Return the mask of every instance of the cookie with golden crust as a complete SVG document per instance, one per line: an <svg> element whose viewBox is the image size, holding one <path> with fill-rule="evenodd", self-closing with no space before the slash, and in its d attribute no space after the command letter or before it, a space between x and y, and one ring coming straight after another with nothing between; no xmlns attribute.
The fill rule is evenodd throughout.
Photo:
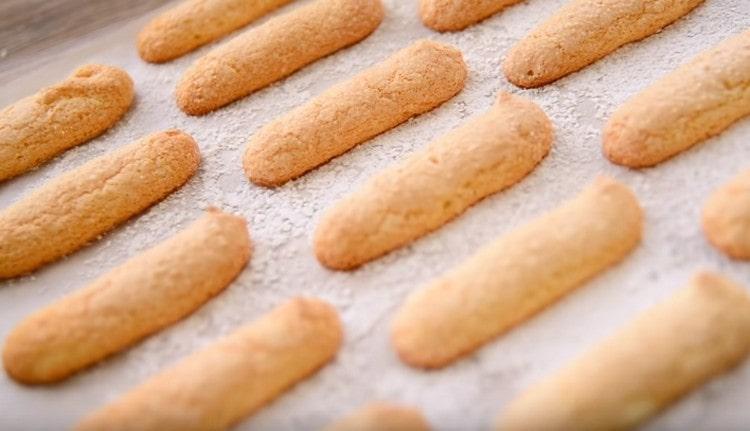
<svg viewBox="0 0 750 431"><path fill-rule="evenodd" d="M123 349L187 316L229 285L245 266L250 256L250 241L244 219L212 209L177 235L138 255L94 281L89 285L36 312L22 321L7 337L3 351L3 363L8 374L17 381L29 384L48 383L58 381Z"/></svg>
<svg viewBox="0 0 750 431"><path fill-rule="evenodd" d="M272 11L290 2L292 0L186 0L160 14L147 24L138 35L137 48L142 59L154 63L163 63L181 56L201 46L218 39L250 23Z"/></svg>
<svg viewBox="0 0 750 431"><path fill-rule="evenodd" d="M419 7L420 15L423 22L426 26L438 31L458 31L489 17L494 14L509 6L520 2L522 0L420 0Z"/></svg>
<svg viewBox="0 0 750 431"><path fill-rule="evenodd" d="M715 47L700 54L696 58L667 75L633 97L616 110L605 127L603 134L603 151L607 158L614 163L635 168L652 166L664 161L721 132L740 119L750 115L750 29L724 41Z"/></svg>
<svg viewBox="0 0 750 431"><path fill-rule="evenodd" d="M197 170L200 160L199 150L193 138L177 129L149 135L131 144L89 161L83 165L55 178L0 212L0 279L19 276L71 253L159 201L184 184Z"/></svg>
<svg viewBox="0 0 750 431"><path fill-rule="evenodd" d="M528 88L542 86L583 68L609 54L625 44L640 40L658 32L663 28L688 13L704 1L702 0L570 0L567 4L513 47L507 55L503 65L505 75L509 81L520 87Z"/></svg>
<svg viewBox="0 0 750 431"><path fill-rule="evenodd" d="M711 244L732 258L746 260L750 259L750 169L735 177L715 191L709 198L703 208L702 221L704 233Z"/></svg>
<svg viewBox="0 0 750 431"><path fill-rule="evenodd" d="M315 233L314 245L316 256L321 263L332 269L351 269L407 244L445 224L485 197L511 186L520 181L534 169L550 150L553 138L552 125L543 111L530 100L502 92L496 103L488 112L470 119L465 124L441 137L403 162L393 166L376 175L351 195L345 198L325 213Z"/></svg>
<svg viewBox="0 0 750 431"><path fill-rule="evenodd" d="M710 273L700 273L690 283L667 300L643 313L615 334L590 350L551 377L533 386L510 404L499 419L495 429L499 431L544 430L623 430L636 428L697 387L738 365L750 352L750 298L743 288L724 278Z"/></svg>
<svg viewBox="0 0 750 431"><path fill-rule="evenodd" d="M628 187L609 178L600 177L576 197L554 210L508 233L486 246L459 266L409 296L397 313L392 326L392 341L401 359L409 365L428 368L442 367L471 352L531 317L598 274L625 258L639 244L642 232L643 214L636 197Z"/></svg>
<svg viewBox="0 0 750 431"><path fill-rule="evenodd" d="M459 50L451 46L428 40L421 40L393 54L390 58L327 90L307 103L276 119L259 130L251 139L244 156L244 169L247 176L254 183L265 186L279 186L347 151L357 145L404 122L410 118L433 109L455 95L463 88L467 74L466 66Z"/></svg>
<svg viewBox="0 0 750 431"><path fill-rule="evenodd" d="M116 123L129 110L134 97L133 82L124 70L110 66L91 64L76 69L71 76L59 83L43 89L31 96L22 99L0 111L0 181L14 177L28 171L49 160L66 150L86 142L100 135Z"/></svg>
<svg viewBox="0 0 750 431"><path fill-rule="evenodd" d="M202 115L228 104L283 78L319 59L358 42L368 36L379 26L384 14L380 0L316 0L274 18L259 26L251 29L216 48L198 60L186 70L176 90L176 102L184 112L191 115Z"/></svg>
<svg viewBox="0 0 750 431"><path fill-rule="evenodd" d="M379 402L368 405L333 423L324 429L324 431L430 431L430 426L420 411L416 409L388 403Z"/></svg>
<svg viewBox="0 0 750 431"><path fill-rule="evenodd" d="M151 378L116 401L86 417L75 429L79 431L154 430L225 430L260 409L298 382L310 376L332 359L340 348L343 336L341 324L336 310L325 302L315 299L295 298L202 350L193 354Z"/></svg>

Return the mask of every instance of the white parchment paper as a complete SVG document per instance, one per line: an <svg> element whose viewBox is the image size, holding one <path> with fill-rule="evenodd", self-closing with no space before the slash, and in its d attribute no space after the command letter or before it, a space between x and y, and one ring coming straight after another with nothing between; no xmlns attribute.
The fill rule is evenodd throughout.
<svg viewBox="0 0 750 431"><path fill-rule="evenodd" d="M91 246L28 277L0 283L0 340L27 314L76 289L135 254L177 232L212 204L247 217L255 247L250 265L227 290L187 319L59 385L24 388L0 373L0 428L8 430L63 429L161 369L295 295L313 295L335 303L346 325L346 342L336 361L239 425L237 429L276 430L314 429L374 398L406 403L421 408L437 430L488 429L501 408L529 384L550 373L655 302L670 295L700 268L718 270L750 288L750 265L730 261L708 246L699 226L700 208L711 191L744 168L750 168L750 120L739 122L723 134L653 169L631 171L608 163L599 152L602 123L621 102L699 52L750 26L750 0L711 0L659 34L623 48L598 63L542 89L525 91L512 87L500 73L501 60L509 47L563 4L565 0L529 0L461 33L437 34L420 25L415 1L384 0L388 14L379 29L365 41L313 64L285 80L205 117L187 117L175 105L172 92L184 68L212 47L207 47L165 65L150 65L139 60L134 47L135 34L149 17L110 28L52 52L40 53L39 61L22 66L11 80L0 83L0 105L6 105L68 75L78 64L100 62L124 67L136 82L137 102L125 119L102 137L70 151L32 173L0 185L0 207L4 207L51 178L148 133L177 126L195 137L204 157L199 173L181 190ZM390 319L405 295L466 258L488 241L571 197L603 172L632 186L646 211L647 221L643 244L624 262L513 331L452 366L437 372L421 372L399 363L388 341ZM319 265L312 254L311 235L322 211L362 183L365 179L490 106L499 90L522 94L540 104L555 124L554 150L528 178L507 191L488 198L439 231L354 272L330 272ZM263 124L423 36L454 44L462 50L471 73L465 90L444 105L362 145L296 181L272 191L249 184L242 173L241 158L247 139ZM651 430L737 430L750 428L750 361L736 371L705 386L648 425Z"/></svg>

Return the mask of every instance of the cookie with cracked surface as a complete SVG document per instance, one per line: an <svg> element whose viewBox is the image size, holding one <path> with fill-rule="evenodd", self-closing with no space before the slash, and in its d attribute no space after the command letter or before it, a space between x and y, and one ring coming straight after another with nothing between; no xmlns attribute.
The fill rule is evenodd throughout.
<svg viewBox="0 0 750 431"><path fill-rule="evenodd" d="M136 256L79 290L29 316L11 331L6 340L3 352L3 363L8 374L17 381L29 384L50 383L58 381L123 349L187 316L229 285L245 266L250 256L250 244L245 219L212 209L203 216L175 236Z"/></svg>
<svg viewBox="0 0 750 431"><path fill-rule="evenodd" d="M330 425L323 430L326 431L430 431L430 426L420 411L414 408L407 407L389 403L377 402L365 406Z"/></svg>
<svg viewBox="0 0 750 431"><path fill-rule="evenodd" d="M739 119L750 115L750 29L722 42L715 47L704 52L688 63L681 66L630 99L615 111L605 127L603 134L603 151L607 158L614 163L635 168L652 166L662 162L723 131Z"/></svg>
<svg viewBox="0 0 750 431"><path fill-rule="evenodd" d="M704 0L571 0L550 18L530 33L510 50L503 64L504 73L508 80L519 87L529 88L542 86L583 68L609 54L625 44L643 39L659 31L697 7Z"/></svg>
<svg viewBox="0 0 750 431"><path fill-rule="evenodd" d="M419 7L420 15L423 22L427 26L438 31L458 31L489 17L508 6L518 3L523 0L420 0Z"/></svg>
<svg viewBox="0 0 750 431"><path fill-rule="evenodd" d="M636 197L628 187L609 178L600 177L576 197L552 211L506 234L483 248L456 268L409 296L396 314L392 328L392 341L401 359L409 365L428 368L442 367L471 352L531 317L598 274L624 259L640 243L643 221L642 211Z"/></svg>
<svg viewBox="0 0 750 431"><path fill-rule="evenodd" d="M250 181L262 186L278 186L307 172L361 143L402 123L414 116L431 110L460 92L466 80L467 70L460 51L451 46L428 40L420 40L394 54L384 61L360 73L349 80L333 86L309 102L276 119L259 130L250 140L244 156L244 170Z"/></svg>
<svg viewBox="0 0 750 431"><path fill-rule="evenodd" d="M276 398L295 384L313 374L335 356L342 342L342 327L336 310L325 302L316 299L296 298L278 307L254 322L245 325L229 335L151 378L111 404L91 414L76 426L76 431L115 430L223 430L239 422Z"/></svg>
<svg viewBox="0 0 750 431"><path fill-rule="evenodd" d="M110 66L91 64L77 69L65 80L18 101L0 111L0 181L15 177L36 167L68 149L86 142L100 135L116 123L129 110L134 97L133 82L124 70Z"/></svg>
<svg viewBox="0 0 750 431"><path fill-rule="evenodd" d="M438 139L403 162L386 169L372 178L359 189L325 213L315 233L314 246L317 258L324 265L333 269L351 269L407 244L445 224L485 197L511 186L521 180L532 171L550 150L553 136L551 123L543 111L534 103L524 98L502 92L493 107L486 113L476 117Z"/></svg>
<svg viewBox="0 0 750 431"><path fill-rule="evenodd" d="M139 54L143 60L154 63L163 63L174 59L210 42L218 39L250 23L272 11L288 3L293 0L186 0L157 16L144 27L138 35L137 46Z"/></svg>
<svg viewBox="0 0 750 431"><path fill-rule="evenodd" d="M713 273L699 273L690 283L667 300L647 310L615 334L584 354L550 378L532 387L509 405L499 419L495 429L499 431L532 430L623 430L636 428L694 389L741 363L750 354L750 298L741 286Z"/></svg>
<svg viewBox="0 0 750 431"><path fill-rule="evenodd" d="M732 258L746 260L750 259L750 169L735 177L715 191L709 198L703 208L702 221L704 233L711 244Z"/></svg>
<svg viewBox="0 0 750 431"><path fill-rule="evenodd" d="M280 16L274 17L265 23L242 34L216 48L198 60L186 70L176 90L176 102L184 112L191 115L202 115L226 105L287 76L318 59L358 42L368 36L379 26L384 14L380 0L316 0Z"/></svg>
<svg viewBox="0 0 750 431"><path fill-rule="evenodd" d="M193 138L177 129L149 135L137 141L97 158L50 181L0 212L0 279L22 275L71 253L159 201L184 184L197 170L200 160L199 150Z"/></svg>

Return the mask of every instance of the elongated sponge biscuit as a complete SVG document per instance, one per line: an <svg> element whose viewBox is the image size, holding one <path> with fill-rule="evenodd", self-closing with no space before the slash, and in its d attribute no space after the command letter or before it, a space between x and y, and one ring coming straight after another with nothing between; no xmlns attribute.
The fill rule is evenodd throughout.
<svg viewBox="0 0 750 431"><path fill-rule="evenodd" d="M184 112L191 115L202 115L228 104L289 75L301 68L325 56L362 40L378 27L383 17L383 9L380 0L317 0L270 20L262 25L249 30L210 52L187 69L178 85L176 92L177 103Z"/></svg>
<svg viewBox="0 0 750 431"><path fill-rule="evenodd" d="M383 62L364 71L347 81L334 86L307 103L278 118L258 131L248 145L244 158L244 169L249 179L256 184L267 186L277 186L297 177L369 139L402 123L412 117L430 110L457 94L464 87L467 71L460 51L453 47L428 40L420 40L396 53Z"/></svg>
<svg viewBox="0 0 750 431"><path fill-rule="evenodd" d="M162 199L185 183L196 172L200 159L198 148L191 136L177 130L152 134L103 156L94 159L79 167L56 178L0 212L0 279L22 275L71 253Z"/></svg>
<svg viewBox="0 0 750 431"><path fill-rule="evenodd" d="M489 17L508 6L518 3L523 0L420 0L419 7L421 19L425 25L435 30L442 31L458 31Z"/></svg>
<svg viewBox="0 0 750 431"><path fill-rule="evenodd" d="M249 260L250 242L244 219L214 210L210 211L183 231L153 248L131 259L90 284L24 319L7 337L3 353L3 363L9 375L21 383L50 383L67 377L73 373L127 347L188 315L225 288L239 273Z"/></svg>
<svg viewBox="0 0 750 431"><path fill-rule="evenodd" d="M33 95L20 100L0 111L0 182L28 171L68 149L88 141L101 134L116 123L128 110L134 98L133 83L127 72L115 67L92 64L77 68L70 77L60 83L43 89Z"/></svg>
<svg viewBox="0 0 750 431"><path fill-rule="evenodd" d="M416 409L388 403L379 402L370 404L339 420L325 428L324 431L429 431L430 428L426 420L420 411Z"/></svg>
<svg viewBox="0 0 750 431"><path fill-rule="evenodd" d="M486 113L476 117L440 138L402 163L397 164L376 175L357 191L340 202L325 214L315 234L315 253L322 264L334 269L350 269L406 244L436 229L457 216L482 198L515 184L533 170L549 151L552 141L552 129L549 119L537 105L526 99L506 93L501 93L496 104Z"/></svg>
<svg viewBox="0 0 750 431"><path fill-rule="evenodd" d="M309 376L333 358L342 343L342 327L335 309L321 300L296 298L280 306L253 323L248 324L210 346L193 354L132 390L118 400L87 417L75 429L79 431L105 430L109 431L124 430L156 431L167 430L223 430L238 422L279 396L297 382Z"/></svg>
<svg viewBox="0 0 750 431"><path fill-rule="evenodd" d="M138 36L137 47L141 58L149 62L158 63L166 62L181 56L205 44L222 37L250 23L277 8L288 3L292 0L186 0L156 17L143 28Z"/></svg>
<svg viewBox="0 0 750 431"><path fill-rule="evenodd" d="M694 278L689 285L664 302L652 307L611 337L592 349L550 378L533 387L511 403L499 419L496 429L500 431L543 430L623 430L635 428L698 386L738 365L750 352L750 298L743 288L717 275L702 272Z"/></svg>
<svg viewBox="0 0 750 431"><path fill-rule="evenodd" d="M622 260L640 241L642 229L642 211L635 196L627 187L609 178L601 177L572 200L549 213L507 234L484 248L455 269L408 297L395 317L392 329L392 341L401 359L410 365L430 368L443 366L472 351L527 319L604 270Z"/></svg>
<svg viewBox="0 0 750 431"><path fill-rule="evenodd" d="M723 42L667 75L627 101L612 115L603 132L603 150L607 158L614 163L636 168L655 165L721 132L738 120L750 114L750 29Z"/></svg>
<svg viewBox="0 0 750 431"><path fill-rule="evenodd" d="M703 208L702 221L703 229L707 238L711 244L732 258L746 260L750 259L750 169L737 176L714 192L707 201Z"/></svg>
<svg viewBox="0 0 750 431"><path fill-rule="evenodd" d="M658 32L663 28L686 14L703 2L703 0L571 0L554 15L533 31L510 50L503 64L504 73L508 80L518 86L527 88L542 86L581 69L607 55L623 45L640 40Z"/></svg>

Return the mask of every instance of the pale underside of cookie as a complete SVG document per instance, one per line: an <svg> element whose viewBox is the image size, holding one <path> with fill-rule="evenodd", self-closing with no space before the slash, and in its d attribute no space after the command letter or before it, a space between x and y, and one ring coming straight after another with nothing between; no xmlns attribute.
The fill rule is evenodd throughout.
<svg viewBox="0 0 750 431"><path fill-rule="evenodd" d="M202 115L235 101L287 76L321 58L360 41L369 35L379 26L384 14L380 0L316 0L273 18L261 25L251 29L216 48L198 60L186 70L176 90L176 102L185 113L192 115Z"/></svg>
<svg viewBox="0 0 750 431"><path fill-rule="evenodd" d="M444 366L469 353L531 317L601 272L625 258L640 242L643 220L642 212L636 197L629 188L609 178L601 177L574 198L556 209L502 236L482 249L459 266L409 296L395 316L392 328L392 341L401 359L412 366L431 368Z"/></svg>
<svg viewBox="0 0 750 431"><path fill-rule="evenodd" d="M701 273L668 300L649 309L612 336L590 350L553 376L532 387L509 405L497 422L497 431L548 430L624 430L636 428L690 391L739 364L750 352L750 298L743 288L726 279L710 273Z"/></svg>
<svg viewBox="0 0 750 431"><path fill-rule="evenodd" d="M7 373L17 381L32 384L58 381L127 347L188 315L222 290L236 277L248 261L250 253L250 242L244 219L210 209L207 214L173 237L131 259L93 282L88 286L67 296L24 319L7 337L3 352L3 362Z"/></svg>
<svg viewBox="0 0 750 431"><path fill-rule="evenodd" d="M142 59L155 63L166 62L181 56L205 44L220 38L246 25L293 0L185 0L176 6L160 14L147 24L138 35L137 48Z"/></svg>
<svg viewBox="0 0 750 431"><path fill-rule="evenodd" d="M159 201L184 184L197 171L200 155L196 142L188 135L176 129L149 135L135 142L108 153L53 179L0 212L0 279L22 275L73 252Z"/></svg>
<svg viewBox="0 0 750 431"><path fill-rule="evenodd" d="M430 431L429 424L420 411L414 408L402 406L396 404L377 402L363 407L343 418L327 426L323 431Z"/></svg>
<svg viewBox="0 0 750 431"><path fill-rule="evenodd" d="M420 0L420 15L423 22L426 26L438 31L458 31L487 18L507 7L523 0Z"/></svg>
<svg viewBox="0 0 750 431"><path fill-rule="evenodd" d="M607 55L621 46L650 36L686 14L700 4L704 0L570 0L567 4L523 39L510 50L503 64L504 73L509 81L518 86L527 88L542 86L581 69Z"/></svg>
<svg viewBox="0 0 750 431"><path fill-rule="evenodd" d="M307 103L278 118L262 128L251 138L244 156L244 171L252 182L265 186L278 186L307 172L361 143L402 123L414 116L433 109L458 93L464 87L467 71L460 51L451 46L428 40L420 40L394 54L386 60L331 88Z"/></svg>
<svg viewBox="0 0 750 431"><path fill-rule="evenodd" d="M483 198L513 185L528 175L549 152L552 142L552 126L544 112L534 103L526 99L506 93L501 93L496 103L487 113L477 116L433 142L404 161L386 169L369 180L359 189L325 213L315 233L315 253L321 264L334 269L351 269L407 244L443 225Z"/></svg>
<svg viewBox="0 0 750 431"><path fill-rule="evenodd" d="M750 259L750 170L742 173L717 189L709 198L703 208L702 221L703 229L707 238L711 244L732 258L746 260Z"/></svg>
<svg viewBox="0 0 750 431"><path fill-rule="evenodd" d="M296 383L308 377L332 359L340 347L343 337L341 323L335 309L323 301L306 298L295 298L278 307L256 321L248 324L204 349L193 354L151 378L116 401L86 417L75 429L79 431L105 430L109 431L218 430L227 429L278 397Z"/></svg>
<svg viewBox="0 0 750 431"><path fill-rule="evenodd" d="M59 83L41 90L35 94L18 101L0 111L0 181L14 177L28 171L49 160L66 150L86 142L103 133L121 119L131 106L134 97L133 82L124 70L109 66L90 64L76 69L71 76Z"/></svg>
<svg viewBox="0 0 750 431"><path fill-rule="evenodd" d="M603 152L610 161L622 165L635 168L652 166L662 162L723 131L735 122L750 114L750 30L723 41L715 47L704 52L651 85L630 99L615 111L605 127L603 134Z"/></svg>

